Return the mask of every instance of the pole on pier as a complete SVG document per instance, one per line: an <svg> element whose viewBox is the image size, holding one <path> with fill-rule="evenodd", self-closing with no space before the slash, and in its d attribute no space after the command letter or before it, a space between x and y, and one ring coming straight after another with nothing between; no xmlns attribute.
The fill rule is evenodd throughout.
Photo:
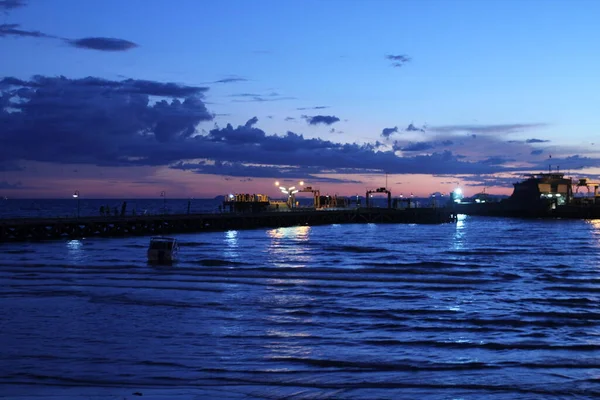
<svg viewBox="0 0 600 400"><path fill-rule="evenodd" d="M73 195L73 197L77 199L77 218L81 217L80 216L80 194L78 190L76 190Z"/></svg>

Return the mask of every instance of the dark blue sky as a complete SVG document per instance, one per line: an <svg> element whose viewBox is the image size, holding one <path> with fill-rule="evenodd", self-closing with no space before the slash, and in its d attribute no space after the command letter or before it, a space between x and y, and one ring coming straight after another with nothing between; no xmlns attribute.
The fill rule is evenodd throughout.
<svg viewBox="0 0 600 400"><path fill-rule="evenodd" d="M351 194L384 185L386 171L394 193L450 191L458 182L472 195L487 185L489 191L505 192L521 173L547 170L549 163L582 176L597 175L599 163L595 142L598 119L600 53L595 50L600 31L596 19L600 12L600 3L592 1L493 0L481 2L467 0L373 1L160 1L0 0L0 193L14 197L67 197L75 189L91 197L156 196L165 189L174 197L202 197L237 191L276 194L275 180L292 183L303 180L332 193Z"/></svg>

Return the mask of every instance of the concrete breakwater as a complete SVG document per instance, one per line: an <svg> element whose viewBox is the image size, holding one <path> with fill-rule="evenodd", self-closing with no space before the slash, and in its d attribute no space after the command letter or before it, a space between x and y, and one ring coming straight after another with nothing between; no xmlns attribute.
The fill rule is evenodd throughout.
<svg viewBox="0 0 600 400"><path fill-rule="evenodd" d="M187 214L140 216L31 219L0 219L0 242L34 241L96 237L143 236L210 231L221 231L242 229L273 228L304 225L318 225L356 223L411 223L434 224L452 222L456 220L454 211L442 208L421 208L399 209L370 208L310 210L279 212L202 214Z"/></svg>

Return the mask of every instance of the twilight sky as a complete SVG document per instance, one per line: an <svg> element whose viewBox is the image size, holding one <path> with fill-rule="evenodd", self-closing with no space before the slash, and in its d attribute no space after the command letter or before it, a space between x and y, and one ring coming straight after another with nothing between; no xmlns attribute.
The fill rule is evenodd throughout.
<svg viewBox="0 0 600 400"><path fill-rule="evenodd" d="M483 190L507 194L523 173L547 171L550 164L576 177L600 177L600 142L596 145L600 98L599 1L590 0L300 0L177 0L0 0L0 195L12 197L69 197L77 189L83 197L158 197L163 190L170 198L207 197L238 192L277 195L276 180L289 187L301 180L327 194L351 195L385 185L386 177L394 195L447 193L459 184L468 196Z"/></svg>

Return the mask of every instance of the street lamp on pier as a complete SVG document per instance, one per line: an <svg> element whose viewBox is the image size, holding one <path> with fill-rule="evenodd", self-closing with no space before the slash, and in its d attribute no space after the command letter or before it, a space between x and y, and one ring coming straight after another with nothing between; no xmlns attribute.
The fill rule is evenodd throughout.
<svg viewBox="0 0 600 400"><path fill-rule="evenodd" d="M281 191L282 193L287 195L287 201L290 208L294 208L295 206L295 194L299 192L299 189L298 189L294 186L289 187L281 186L279 181L276 181L275 184ZM304 185L304 181L300 181L300 186Z"/></svg>
<svg viewBox="0 0 600 400"><path fill-rule="evenodd" d="M80 194L78 190L76 190L73 194L73 198L76 198L77 200L77 218L81 217L80 216Z"/></svg>

